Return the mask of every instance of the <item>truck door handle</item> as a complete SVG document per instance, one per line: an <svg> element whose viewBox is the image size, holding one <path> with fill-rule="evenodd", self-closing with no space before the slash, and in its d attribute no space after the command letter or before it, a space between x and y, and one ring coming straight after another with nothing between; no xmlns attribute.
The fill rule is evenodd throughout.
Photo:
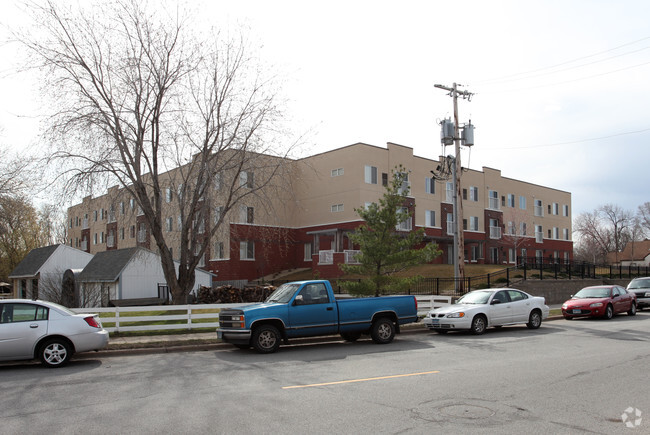
<svg viewBox="0 0 650 435"><path fill-rule="evenodd" d="M34 329L37 328L38 328L38 324L30 324L30 328Z"/></svg>
<svg viewBox="0 0 650 435"><path fill-rule="evenodd" d="M327 307L328 312L329 311L332 311L333 309L333 307Z"/></svg>

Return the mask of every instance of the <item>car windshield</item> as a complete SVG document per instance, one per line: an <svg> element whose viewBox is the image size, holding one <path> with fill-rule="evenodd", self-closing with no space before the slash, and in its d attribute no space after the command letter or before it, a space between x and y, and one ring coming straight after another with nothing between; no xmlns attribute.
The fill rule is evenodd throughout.
<svg viewBox="0 0 650 435"><path fill-rule="evenodd" d="M473 291L462 296L456 303L463 304L487 304L490 295L494 292L490 291Z"/></svg>
<svg viewBox="0 0 650 435"><path fill-rule="evenodd" d="M594 287L592 288L585 288L581 290L574 295L574 298L605 298L610 296L611 289L606 287Z"/></svg>
<svg viewBox="0 0 650 435"><path fill-rule="evenodd" d="M628 289L650 288L650 278L645 278L643 279L635 279L631 281L628 287Z"/></svg>
<svg viewBox="0 0 650 435"><path fill-rule="evenodd" d="M267 298L266 303L288 303L291 298L295 293L300 286L299 284L284 284L279 287Z"/></svg>

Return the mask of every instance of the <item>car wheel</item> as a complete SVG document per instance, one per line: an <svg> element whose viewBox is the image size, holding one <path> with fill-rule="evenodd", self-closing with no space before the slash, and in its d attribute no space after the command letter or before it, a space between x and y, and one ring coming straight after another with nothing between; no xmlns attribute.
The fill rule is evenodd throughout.
<svg viewBox="0 0 650 435"><path fill-rule="evenodd" d="M604 316L604 318L608 320L613 318L614 314L614 311L612 305L607 305Z"/></svg>
<svg viewBox="0 0 650 435"><path fill-rule="evenodd" d="M637 310L636 305L637 304L633 302L631 305L629 312L628 310L627 313L628 315L632 316L636 315Z"/></svg>
<svg viewBox="0 0 650 435"><path fill-rule="evenodd" d="M280 347L281 335L277 328L271 325L262 325L254 329L252 340L252 344L256 351L260 353L273 353Z"/></svg>
<svg viewBox="0 0 650 435"><path fill-rule="evenodd" d="M343 339L348 342L354 342L356 341L360 338L361 334L362 333L351 333L347 332L349 333L342 333L340 334Z"/></svg>
<svg viewBox="0 0 650 435"><path fill-rule="evenodd" d="M542 317L540 312L537 310L535 310L531 312L529 318L529 322L525 325L530 329L538 329L541 325L542 321Z"/></svg>
<svg viewBox="0 0 650 435"><path fill-rule="evenodd" d="M374 342L378 344L385 344L390 343L393 339L395 335L395 327L393 321L390 319L385 317L377 319L372 325L371 330L371 337Z"/></svg>
<svg viewBox="0 0 650 435"><path fill-rule="evenodd" d="M66 340L60 339L50 339L42 344L39 351L39 358L44 365L51 368L57 367L61 367L67 364L73 353L71 346Z"/></svg>
<svg viewBox="0 0 650 435"><path fill-rule="evenodd" d="M471 328L472 333L476 335L480 335L484 333L487 327L487 323L486 318L482 315L478 315L474 317L472 321Z"/></svg>

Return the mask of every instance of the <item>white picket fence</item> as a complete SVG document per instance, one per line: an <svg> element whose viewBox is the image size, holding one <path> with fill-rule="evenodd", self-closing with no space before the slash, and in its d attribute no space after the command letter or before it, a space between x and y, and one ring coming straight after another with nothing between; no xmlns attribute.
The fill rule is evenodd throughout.
<svg viewBox="0 0 650 435"><path fill-rule="evenodd" d="M188 330L200 328L215 328L219 327L218 314L221 309L241 307L250 304L244 303L237 304L209 304L187 305L144 306L134 307L82 308L72 309L77 313L109 313L113 315L101 316L101 324L114 324L114 326L103 326L107 331L112 332L171 330ZM431 309L451 304L451 296L422 296L418 295L416 298L418 302L418 315L423 316ZM177 320L183 321L176 324L160 325L153 322L168 321ZM165 311L166 315L146 315L150 312Z"/></svg>

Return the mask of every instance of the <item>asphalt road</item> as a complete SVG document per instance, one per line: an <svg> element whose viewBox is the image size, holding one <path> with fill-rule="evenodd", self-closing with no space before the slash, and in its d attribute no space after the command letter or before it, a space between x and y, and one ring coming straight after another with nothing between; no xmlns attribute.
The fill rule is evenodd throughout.
<svg viewBox="0 0 650 435"><path fill-rule="evenodd" d="M0 366L0 432L4 434L35 433L225 433L355 433L472 433L519 434L528 433L650 433L650 337L650 311L632 317L620 315L611 320L561 320L544 323L539 330L532 331L520 326L491 329L483 336L455 333L402 334L390 345L376 345L367 339L354 343L340 342L283 347L277 354L262 355L233 348L196 352L77 359L62 369L45 369L35 363ZM620 417L631 407L629 422L640 424L628 429Z"/></svg>

